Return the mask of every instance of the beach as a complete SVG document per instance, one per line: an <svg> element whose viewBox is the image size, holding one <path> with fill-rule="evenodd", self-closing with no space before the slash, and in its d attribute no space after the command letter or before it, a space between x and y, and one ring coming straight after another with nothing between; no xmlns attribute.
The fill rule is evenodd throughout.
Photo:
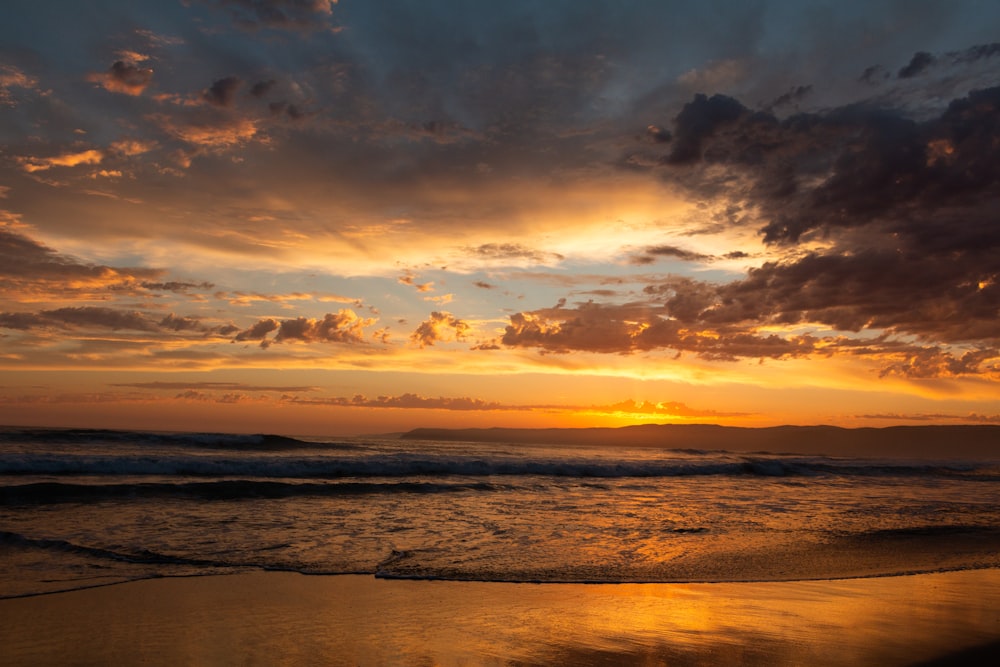
<svg viewBox="0 0 1000 667"><path fill-rule="evenodd" d="M14 429L0 430L0 664L11 665L897 665L990 663L1000 638L1000 468L994 460L877 458L588 445L552 445L388 439L307 439L219 434Z"/></svg>
<svg viewBox="0 0 1000 667"><path fill-rule="evenodd" d="M1000 569L847 580L709 584L550 584L391 580L356 575L312 576L294 573L258 572L221 576L169 577L60 593L0 600L0 662L6 665L548 665L849 665L986 664L1000 639Z"/></svg>

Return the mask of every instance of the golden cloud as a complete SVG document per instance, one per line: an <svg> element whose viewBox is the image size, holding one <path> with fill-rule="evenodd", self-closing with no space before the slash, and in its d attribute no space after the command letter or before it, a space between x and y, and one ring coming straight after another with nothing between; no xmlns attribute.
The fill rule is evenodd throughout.
<svg viewBox="0 0 1000 667"><path fill-rule="evenodd" d="M73 153L67 153L60 155L46 158L42 157L18 157L17 160L23 170L29 173L47 170L53 167L71 167L81 165L89 165L102 163L104 156L101 151L94 149Z"/></svg>
<svg viewBox="0 0 1000 667"><path fill-rule="evenodd" d="M127 62L123 60L118 60L113 63L106 72L90 73L86 80L98 84L108 91L133 96L140 96L152 82L153 70L139 66L133 62Z"/></svg>
<svg viewBox="0 0 1000 667"><path fill-rule="evenodd" d="M158 122L164 131L187 143L210 149L222 149L243 144L258 136L259 129L256 121L246 118L226 118L221 121L196 121L184 123L160 114L152 116L153 120Z"/></svg>

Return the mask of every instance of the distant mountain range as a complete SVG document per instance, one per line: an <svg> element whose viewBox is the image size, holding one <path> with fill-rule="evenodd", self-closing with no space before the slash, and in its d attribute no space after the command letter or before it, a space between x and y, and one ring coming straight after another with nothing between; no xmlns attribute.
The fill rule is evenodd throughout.
<svg viewBox="0 0 1000 667"><path fill-rule="evenodd" d="M438 428L418 428L399 435L403 439L416 439L527 444L648 446L676 449L717 450L846 456L936 459L1000 459L1000 425L928 425L875 428L846 428L831 426L782 426L762 428L749 428L702 424L651 424L609 428L546 428L540 429L496 428L448 429Z"/></svg>

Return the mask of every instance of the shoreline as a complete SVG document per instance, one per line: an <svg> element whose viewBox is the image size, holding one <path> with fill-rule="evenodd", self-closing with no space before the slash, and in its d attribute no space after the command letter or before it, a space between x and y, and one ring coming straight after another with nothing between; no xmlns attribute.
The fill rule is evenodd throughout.
<svg viewBox="0 0 1000 667"><path fill-rule="evenodd" d="M26 599L79 592L156 580L193 579L212 577L233 577L251 574L289 574L307 577L358 577L381 581L428 582L440 582L464 584L490 584L544 586L651 586L696 585L701 586L757 584L783 584L836 582L913 577L993 570L1000 571L1000 565L992 564L913 570L896 572L787 578L700 579L599 580L521 579L485 578L481 579L428 575L384 574L377 572L316 572L260 567L250 567L240 571L157 575L91 584L69 588L0 596L0 601Z"/></svg>
<svg viewBox="0 0 1000 667"><path fill-rule="evenodd" d="M371 665L412 664L636 664L706 660L714 664L929 664L962 654L990 656L988 648L1000 642L1000 568L852 579L768 582L582 584L578 583L511 583L376 578L372 575L312 575L275 571L146 579L62 592L0 600L0 644L5 648L0 664L271 664L285 662Z"/></svg>

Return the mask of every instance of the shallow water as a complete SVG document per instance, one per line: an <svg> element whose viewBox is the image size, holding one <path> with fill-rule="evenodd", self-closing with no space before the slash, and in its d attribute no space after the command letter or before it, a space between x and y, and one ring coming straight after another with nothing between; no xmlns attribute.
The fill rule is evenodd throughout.
<svg viewBox="0 0 1000 667"><path fill-rule="evenodd" d="M161 579L59 594L0 601L0 664L231 665L580 665L696 665L839 666L843 665L994 664L1000 633L1000 569L842 581L711 584L544 585L437 581L385 581L366 576L307 577L290 573L252 573L234 576Z"/></svg>
<svg viewBox="0 0 1000 667"><path fill-rule="evenodd" d="M6 429L0 432L0 556L11 565L0 574L0 596L9 597L159 576L238 572L260 568L315 573L370 573L378 576L475 580L574 582L749 581L819 579L1000 566L1000 467L995 462L875 460L610 447L559 447L395 440L311 441L275 437Z"/></svg>

